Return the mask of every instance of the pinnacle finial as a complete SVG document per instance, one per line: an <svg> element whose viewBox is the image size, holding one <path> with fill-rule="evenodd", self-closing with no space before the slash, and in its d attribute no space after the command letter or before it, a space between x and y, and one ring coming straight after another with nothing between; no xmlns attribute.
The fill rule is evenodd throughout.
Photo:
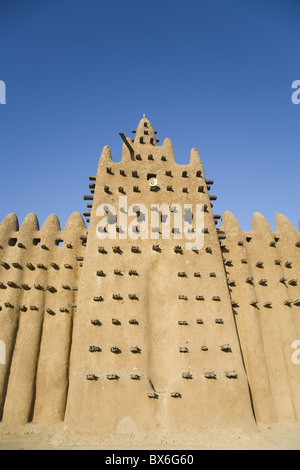
<svg viewBox="0 0 300 470"><path fill-rule="evenodd" d="M134 144L143 144L156 146L158 141L155 136L155 132L152 127L150 122L149 121L145 116L143 113L143 117L140 121L136 129L135 134Z"/></svg>

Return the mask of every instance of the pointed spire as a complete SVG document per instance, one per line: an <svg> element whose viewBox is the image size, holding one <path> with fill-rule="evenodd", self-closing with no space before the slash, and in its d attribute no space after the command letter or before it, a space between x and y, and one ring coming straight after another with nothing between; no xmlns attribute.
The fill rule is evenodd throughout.
<svg viewBox="0 0 300 470"><path fill-rule="evenodd" d="M113 163L113 161L110 147L107 145L103 147L100 157L99 161L98 166L97 172L96 179L98 179L99 175L105 171L104 168L107 167L111 167Z"/></svg>
<svg viewBox="0 0 300 470"><path fill-rule="evenodd" d="M202 170L202 165L198 151L196 148L192 148L190 152L190 165L196 168L199 168L199 166Z"/></svg>
<svg viewBox="0 0 300 470"><path fill-rule="evenodd" d="M135 139L134 140L134 144L141 144L152 145L156 146L157 145L157 141L155 137L155 133L153 129L149 120L143 114L143 118L140 121L137 128L136 133Z"/></svg>
<svg viewBox="0 0 300 470"><path fill-rule="evenodd" d="M100 156L98 168L103 165L110 165L113 163L111 151L110 147L107 145L105 146L104 146Z"/></svg>

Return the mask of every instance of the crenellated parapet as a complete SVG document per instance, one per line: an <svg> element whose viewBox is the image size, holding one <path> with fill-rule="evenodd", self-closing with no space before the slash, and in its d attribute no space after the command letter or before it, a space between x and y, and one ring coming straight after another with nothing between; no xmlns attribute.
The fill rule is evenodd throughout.
<svg viewBox="0 0 300 470"><path fill-rule="evenodd" d="M292 360L292 344L300 338L299 319L300 300L299 296L300 260L300 235L283 215L277 213L275 232L271 230L270 226L261 214L254 213L251 232L243 232L231 212L225 212L222 221L222 229L226 235L226 239L223 243L222 252L231 296L234 301L234 309L237 327L253 400L256 417L259 422L288 421L299 420L300 368Z"/></svg>
<svg viewBox="0 0 300 470"><path fill-rule="evenodd" d="M61 231L58 219L54 214L48 217L40 230L35 214L30 214L25 218L19 230L16 217L10 214L0 225L1 264L0 269L0 323L1 339L6 343L6 364L0 367L0 412L6 422L26 422L32 420L36 405L39 405L39 393L41 393L42 399L51 409L51 394L45 395L45 387L38 387L43 374L50 378L51 362L62 361L66 376L68 362L58 350L64 346L69 351L74 304L77 293L74 289L78 285L81 268L77 258L83 255L84 249L81 237L86 234L86 229L80 213L75 213L70 218L64 231ZM52 404L52 408L49 414L63 416L63 411ZM64 400L66 400L66 384L69 378L65 377L64 392ZM47 372L42 372L42 364L45 359ZM48 348L48 353L44 356L44 350ZM57 348L53 347L56 340ZM54 393L53 384L50 386ZM55 367L55 374L59 369Z"/></svg>

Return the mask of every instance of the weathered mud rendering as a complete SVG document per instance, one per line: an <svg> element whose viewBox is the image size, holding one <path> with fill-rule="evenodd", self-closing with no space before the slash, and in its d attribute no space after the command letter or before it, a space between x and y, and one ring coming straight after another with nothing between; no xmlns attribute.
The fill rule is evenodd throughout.
<svg viewBox="0 0 300 470"><path fill-rule="evenodd" d="M216 196L209 194L213 181L207 180L197 150L192 148L188 165L176 164L171 141L166 138L160 147L151 123L144 116L136 129L134 139L123 137L122 161L115 163L108 146L103 149L96 176L90 176L90 194L84 197L87 202L86 223L80 213L72 213L63 231L56 216L51 214L40 229L36 215L30 213L19 228L16 215L10 214L0 223L0 340L5 346L5 363L0 363L0 420L7 424L50 423L64 422L68 429L103 433L118 432L184 432L227 429L255 430L258 423L300 422L300 365L292 361L292 343L300 337L300 235L284 215L277 214L275 233L260 213L254 213L251 232L243 232L231 212L223 213L221 227L216 229L216 221L221 217L211 211ZM195 231L196 216L192 217L177 230L173 226L175 215L173 208L190 205L193 215L196 204L203 205L203 245L198 249L187 249L184 233L192 236ZM108 224L116 227L116 237L112 239L98 225L104 216L99 210L100 205L116 207L116 215L108 214ZM163 218L152 206L165 204L170 208L171 236L163 238ZM119 212L120 200L127 203L127 219ZM128 226L136 224L135 236L128 237ZM134 210L134 205L143 205L144 210ZM139 230L140 223L147 232Z"/></svg>

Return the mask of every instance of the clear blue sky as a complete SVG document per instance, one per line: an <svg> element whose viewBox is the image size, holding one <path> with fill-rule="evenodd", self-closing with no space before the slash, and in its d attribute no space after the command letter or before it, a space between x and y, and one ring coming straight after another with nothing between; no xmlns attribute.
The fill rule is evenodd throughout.
<svg viewBox="0 0 300 470"><path fill-rule="evenodd" d="M110 145L115 162L120 160L122 143L119 132L131 136L144 112L158 132L160 143L168 136L172 141L177 163L188 163L191 147L197 147L204 166L206 178L215 179L211 193L219 195L214 207L214 214L230 210L237 218L243 230L250 230L252 215L257 211L263 214L274 230L275 211L285 214L297 229L299 217L300 153L300 107L291 103L292 81L300 79L300 0L156 0L149 2L138 0L0 0L0 79L6 83L6 105L0 105L0 221L11 211L17 214L20 224L28 213L36 212L41 226L50 213L57 213L63 229L71 212L86 210L82 195L88 193L88 176L95 174L103 145Z"/></svg>

